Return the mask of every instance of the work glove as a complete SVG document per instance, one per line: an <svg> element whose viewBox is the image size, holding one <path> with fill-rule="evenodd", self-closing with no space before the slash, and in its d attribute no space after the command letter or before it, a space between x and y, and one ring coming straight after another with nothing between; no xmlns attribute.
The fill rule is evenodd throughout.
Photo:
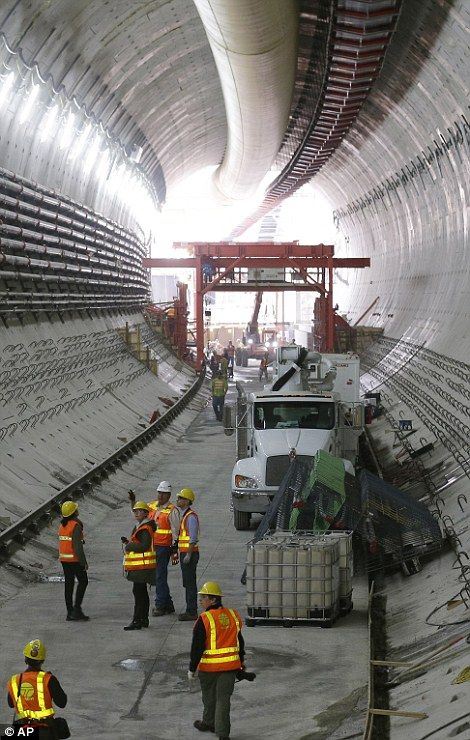
<svg viewBox="0 0 470 740"><path fill-rule="evenodd" d="M135 503L136 497L134 492L131 488L128 492L128 497L130 502L133 504Z"/></svg>
<svg viewBox="0 0 470 740"><path fill-rule="evenodd" d="M191 685L196 679L196 672L193 672L188 670L187 675L188 680Z"/></svg>
<svg viewBox="0 0 470 740"><path fill-rule="evenodd" d="M175 551L175 552L171 554L171 561L172 565L177 565L179 562L179 556L177 551Z"/></svg>
<svg viewBox="0 0 470 740"><path fill-rule="evenodd" d="M124 544L128 544L129 541L128 538L127 538L123 536L122 538L121 536L121 542Z"/></svg>
<svg viewBox="0 0 470 740"><path fill-rule="evenodd" d="M187 552L183 557L181 562L186 565L190 563L191 559L191 553Z"/></svg>

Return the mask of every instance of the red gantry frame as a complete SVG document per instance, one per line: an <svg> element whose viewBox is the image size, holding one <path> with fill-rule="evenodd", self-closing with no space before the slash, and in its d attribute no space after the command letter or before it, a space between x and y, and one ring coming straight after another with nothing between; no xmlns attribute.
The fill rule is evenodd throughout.
<svg viewBox="0 0 470 740"><path fill-rule="evenodd" d="M300 245L296 242L266 243L203 242L185 243L174 243L174 248L184 248L192 252L192 257L177 259L144 258L143 266L147 268L196 268L196 289L195 302L197 367L200 368L204 360L204 297L208 292L219 291L245 292L250 291L317 291L325 302L325 339L323 351L332 352L334 344L333 273L334 268L362 268L370 266L370 258L334 258L334 245ZM248 273L243 268L257 269L262 268L278 269L289 268L291 281L247 281Z"/></svg>

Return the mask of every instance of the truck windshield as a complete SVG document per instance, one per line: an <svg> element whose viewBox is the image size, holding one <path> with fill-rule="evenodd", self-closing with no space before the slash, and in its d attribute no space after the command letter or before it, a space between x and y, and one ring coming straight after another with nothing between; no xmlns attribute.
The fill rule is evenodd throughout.
<svg viewBox="0 0 470 740"><path fill-rule="evenodd" d="M254 427L259 430L266 429L300 428L307 429L330 429L334 427L335 419L334 403L328 402L284 401L254 403Z"/></svg>

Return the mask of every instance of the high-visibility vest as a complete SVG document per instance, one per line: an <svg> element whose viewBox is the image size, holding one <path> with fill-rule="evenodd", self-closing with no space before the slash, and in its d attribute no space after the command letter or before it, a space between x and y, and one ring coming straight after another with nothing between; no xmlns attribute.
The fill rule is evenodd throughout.
<svg viewBox="0 0 470 740"><path fill-rule="evenodd" d="M82 538L83 536L83 526L79 519L70 519L65 525L61 524L58 531L59 539L59 558L60 562L78 563L79 559L74 550L72 538L75 527L79 524L82 528Z"/></svg>
<svg viewBox="0 0 470 740"><path fill-rule="evenodd" d="M156 557L153 542L153 529L148 522L144 522L135 528L129 540L134 543L141 544L136 534L140 531L146 530L149 532L151 539L151 549L144 552L125 552L123 562L125 571L149 570L156 568Z"/></svg>
<svg viewBox="0 0 470 740"><path fill-rule="evenodd" d="M189 549L190 540L188 531L186 527L186 523L189 515L194 514L198 521L198 527L199 523L198 516L195 511L190 508L188 508L181 519L178 543L179 550L182 552L187 552ZM198 545L194 543L193 551L199 551Z"/></svg>
<svg viewBox="0 0 470 740"><path fill-rule="evenodd" d="M236 610L220 607L204 611L200 616L204 623L206 634L206 640L205 649L199 664L199 671L206 672L217 672L241 669L241 663L239 655L239 648L238 635L242 626L242 618Z"/></svg>
<svg viewBox="0 0 470 740"><path fill-rule="evenodd" d="M167 503L163 508L157 508L150 514L157 524L157 529L154 534L153 541L155 546L171 546L173 540L170 522L170 515L174 508L175 510L175 505L171 503Z"/></svg>
<svg viewBox="0 0 470 740"><path fill-rule="evenodd" d="M8 683L8 691L14 705L16 713L20 719L29 718L38 720L53 716L54 712L51 695L49 689L49 684L51 673L42 671L27 671L21 674L16 674L11 677ZM21 677L21 689L20 686L20 675Z"/></svg>
<svg viewBox="0 0 470 740"><path fill-rule="evenodd" d="M224 378L215 378L212 382L212 395L215 397L224 397L227 391L226 382Z"/></svg>

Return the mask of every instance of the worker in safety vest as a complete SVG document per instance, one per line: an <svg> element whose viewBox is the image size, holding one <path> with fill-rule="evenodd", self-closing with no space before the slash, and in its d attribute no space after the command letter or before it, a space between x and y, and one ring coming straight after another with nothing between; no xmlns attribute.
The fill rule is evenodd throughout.
<svg viewBox="0 0 470 740"><path fill-rule="evenodd" d="M156 565L156 559L153 538L156 527L154 520L149 518L149 505L142 501L136 501L132 507L137 524L132 531L130 540L121 536L121 540L124 545L124 569L127 579L133 582L134 608L133 618L130 624L126 626L123 630L138 630L149 626L149 614L150 604L148 590L148 585L155 585Z"/></svg>
<svg viewBox="0 0 470 740"><path fill-rule="evenodd" d="M228 377L233 379L234 373L235 352L235 348L232 342L230 340L227 348L228 364Z"/></svg>
<svg viewBox="0 0 470 740"><path fill-rule="evenodd" d="M152 612L153 616L161 616L175 612L173 601L168 587L168 566L171 557L172 565L177 565L179 561L178 552L178 540L180 524L180 511L177 506L170 502L172 487L169 481L161 481L157 488L157 500L149 503L149 518L154 520L157 528L154 534L154 543L156 558L156 589L155 606ZM136 499L134 491L129 490L128 496L133 506Z"/></svg>
<svg viewBox="0 0 470 740"><path fill-rule="evenodd" d="M194 727L202 732L214 732L222 740L228 740L230 733L230 702L237 674L244 670L244 660L245 650L243 637L241 633L242 618L236 610L222 607L222 592L219 584L215 582L206 582L199 591L200 601L203 610L194 626L188 675L190 683L195 680L198 669L202 693L203 709L203 719L194 721Z"/></svg>
<svg viewBox="0 0 470 740"><path fill-rule="evenodd" d="M182 488L177 497L177 505L181 513L180 531L178 541L180 563L182 574L183 585L185 589L186 611L178 615L179 621L195 621L197 617L197 589L196 572L199 559L199 517L191 507L195 499L195 494L191 488Z"/></svg>
<svg viewBox="0 0 470 740"><path fill-rule="evenodd" d="M40 639L34 639L24 647L23 654L25 656L26 670L21 673L13 675L8 682L7 687L8 692L7 699L9 707L14 709L22 727L30 726L38 728L38 733L33 736L39 736L40 740L55 740L53 702L62 709L67 703L67 696L63 690L57 678L50 673L42 671L42 664L46 657L46 648ZM24 736L29 735L25 729ZM19 724L16 720L14 724Z"/></svg>
<svg viewBox="0 0 470 740"><path fill-rule="evenodd" d="M88 621L89 617L83 613L81 606L88 583L88 578L87 574L88 566L83 547L84 539L83 525L78 516L78 506L76 502L66 500L61 507L62 519L58 530L59 542L59 558L64 572L65 582L65 600L67 612L66 621ZM78 583L75 595L75 602L73 598L75 579Z"/></svg>
<svg viewBox="0 0 470 740"><path fill-rule="evenodd" d="M217 421L222 421L222 416L225 398L228 388L227 378L223 376L221 372L218 371L212 381L211 389L212 395L212 404Z"/></svg>
<svg viewBox="0 0 470 740"><path fill-rule="evenodd" d="M264 375L266 382L270 381L269 380L268 371L269 361L269 357L268 352L265 352L264 355L260 361L259 372L259 381L261 381Z"/></svg>

